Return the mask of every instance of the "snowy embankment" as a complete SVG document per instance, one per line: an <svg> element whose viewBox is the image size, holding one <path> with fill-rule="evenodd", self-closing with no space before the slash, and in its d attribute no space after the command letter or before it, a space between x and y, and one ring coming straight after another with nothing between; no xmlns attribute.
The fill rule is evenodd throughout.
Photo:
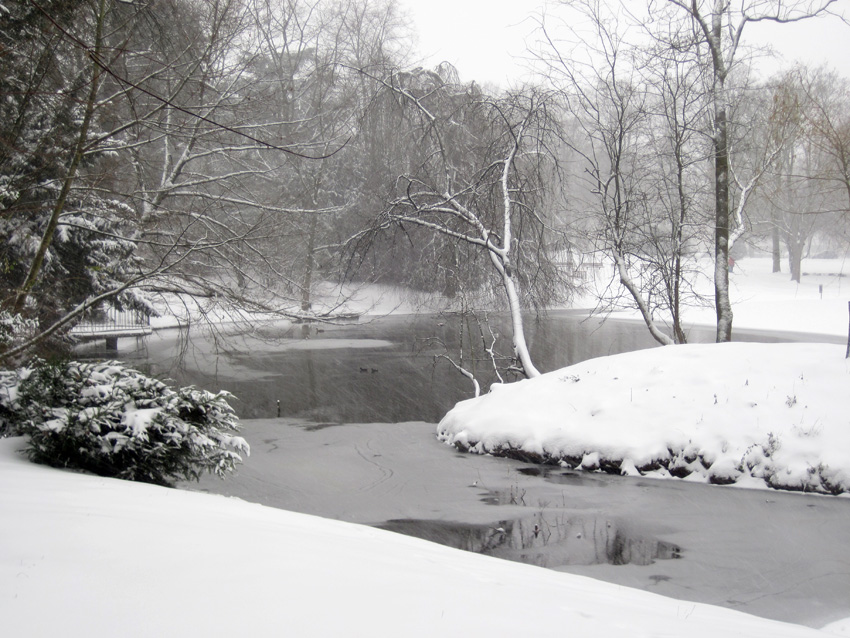
<svg viewBox="0 0 850 638"><path fill-rule="evenodd" d="M670 346L589 360L533 379L494 388L489 394L457 404L438 425L438 436L443 441L474 452L507 455L540 462L558 462L580 468L712 482L837 494L850 492L850 364L841 346L822 344L727 344Z"/></svg>
<svg viewBox="0 0 850 638"><path fill-rule="evenodd" d="M413 291L394 286L375 284L350 284L340 285L329 282L319 282L315 287L311 310L319 320L333 321L363 315L413 314L419 312L438 312L450 306L450 302L439 297ZM205 299L182 295L167 294L159 297L154 305L159 315L151 318L151 326L156 329L170 328L195 324L217 326L232 324L250 325L288 321L303 314L300 300L288 304L283 302L276 312L263 312L248 311L233 307L218 298Z"/></svg>
<svg viewBox="0 0 850 638"><path fill-rule="evenodd" d="M0 612L3 634L10 636L265 636L368 636L372 638L406 636L514 636L557 628L571 634L609 636L614 635L772 638L822 636L823 632L702 604L681 601L585 578L465 552L380 530L269 508L232 499L62 471L31 464L15 452L24 445L21 439L0 439L0 512Z"/></svg>

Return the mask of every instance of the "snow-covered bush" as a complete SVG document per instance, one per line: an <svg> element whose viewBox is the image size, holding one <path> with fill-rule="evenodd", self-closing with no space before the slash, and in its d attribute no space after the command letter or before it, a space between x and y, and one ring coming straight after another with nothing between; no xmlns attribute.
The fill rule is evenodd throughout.
<svg viewBox="0 0 850 638"><path fill-rule="evenodd" d="M13 315L5 310L0 313L0 350L6 349L14 345L19 341L30 336L37 330L38 326L37 320L25 319L18 314Z"/></svg>
<svg viewBox="0 0 850 638"><path fill-rule="evenodd" d="M35 335L38 329L38 321L33 319L25 319L19 314L12 314L5 310L0 313L0 353L5 352L25 341Z"/></svg>
<svg viewBox="0 0 850 638"><path fill-rule="evenodd" d="M56 466L81 469L102 475L169 486L179 479L198 479L205 470L223 477L241 461L240 452L249 453L249 446L243 438L235 435L238 420L227 399L230 395L225 392L214 394L191 387L174 390L161 381L146 376L117 362L92 363L78 362L48 363L37 358L27 367L0 376L0 431L29 436L28 454L32 461Z"/></svg>

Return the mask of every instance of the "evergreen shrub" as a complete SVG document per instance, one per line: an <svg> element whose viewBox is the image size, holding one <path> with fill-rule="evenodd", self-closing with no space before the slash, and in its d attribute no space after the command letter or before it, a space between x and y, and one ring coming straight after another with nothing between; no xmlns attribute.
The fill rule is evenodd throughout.
<svg viewBox="0 0 850 638"><path fill-rule="evenodd" d="M26 367L0 374L0 431L10 435L26 435L30 439L26 451L31 460L53 466L85 470L99 475L169 486L178 480L197 480L205 470L224 477L242 460L239 453L250 454L249 446L243 438L236 435L238 418L227 400L231 395L225 392L214 394L192 387L173 389L164 383L114 361L96 363L69 361L54 364L36 358Z"/></svg>

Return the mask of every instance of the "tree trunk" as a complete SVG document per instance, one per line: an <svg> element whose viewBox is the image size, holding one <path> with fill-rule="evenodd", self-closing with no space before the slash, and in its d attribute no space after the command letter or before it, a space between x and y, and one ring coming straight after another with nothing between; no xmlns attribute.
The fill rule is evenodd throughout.
<svg viewBox="0 0 850 638"><path fill-rule="evenodd" d="M312 309L311 292L315 262L314 254L317 229L317 214L313 213L309 221L308 240L306 250L305 267L304 276L302 284L301 310L306 312Z"/></svg>
<svg viewBox="0 0 850 638"><path fill-rule="evenodd" d="M719 94L715 95L715 222L715 302L717 322L716 339L718 343L731 341L733 316L729 294L729 166L727 128L727 116L721 82Z"/></svg>
<svg viewBox="0 0 850 638"><path fill-rule="evenodd" d="M687 338L682 327L681 320L681 257L678 253L674 259L674 264L673 301L671 310L673 334L675 343L679 344L683 344L687 343Z"/></svg>
<svg viewBox="0 0 850 638"><path fill-rule="evenodd" d="M512 324L512 335L515 354L524 371L525 375L529 378L540 376L540 373L533 364L525 338L520 300L518 292L510 270L494 252L490 251L490 257L493 264L501 275L509 305Z"/></svg>
<svg viewBox="0 0 850 638"><path fill-rule="evenodd" d="M786 245L788 250L789 268L791 275L791 280L800 283L801 281L801 264L805 246L805 238L801 228L801 216L792 212L790 222L790 227L786 239Z"/></svg>
<svg viewBox="0 0 850 638"><path fill-rule="evenodd" d="M849 318L848 329L848 336L847 347L846 351L845 358L850 359L850 320ZM848 302L848 312L850 315L850 302Z"/></svg>
<svg viewBox="0 0 850 638"><path fill-rule="evenodd" d="M791 275L791 280L797 283L801 283L801 265L803 253L803 244L800 242L793 239L788 242L788 250L789 268Z"/></svg>
<svg viewBox="0 0 850 638"><path fill-rule="evenodd" d="M97 62L102 50L102 34L105 15L105 0L100 0L95 26L94 45L92 53L92 76L83 116L73 154L56 201L25 280L16 294L13 306L13 314L22 313L31 292L39 279L46 256L51 245L68 197L76 177L77 171L82 161L88 138L88 134L94 114L102 71Z"/></svg>
<svg viewBox="0 0 850 638"><path fill-rule="evenodd" d="M728 124L725 85L728 70L724 62L722 45L723 39L723 30L722 19L724 8L724 0L715 0L710 29L708 36L712 57L714 81L712 98L715 118L714 122L713 139L715 155L715 303L717 323L716 332L716 343L731 341L733 317L729 295L729 234L730 230L729 207L729 169Z"/></svg>
<svg viewBox="0 0 850 638"><path fill-rule="evenodd" d="M781 254L780 233L775 217L775 212L772 216L774 221L771 234L772 246L772 272L777 273L781 272Z"/></svg>
<svg viewBox="0 0 850 638"><path fill-rule="evenodd" d="M637 305L643 319L652 337L661 345L674 345L674 340L658 329L651 315L649 308L640 291L628 275L622 256L614 249L613 254L621 282L629 292Z"/></svg>

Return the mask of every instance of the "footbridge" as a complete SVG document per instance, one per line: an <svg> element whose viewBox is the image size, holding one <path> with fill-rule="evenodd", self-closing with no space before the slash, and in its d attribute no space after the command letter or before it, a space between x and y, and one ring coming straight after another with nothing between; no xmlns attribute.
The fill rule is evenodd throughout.
<svg viewBox="0 0 850 638"><path fill-rule="evenodd" d="M100 310L86 317L71 329L71 336L80 341L88 341L100 339L105 339L107 350L118 350L118 338L134 337L139 338L151 334L150 317L147 313L137 310L119 310L111 308L107 310Z"/></svg>

